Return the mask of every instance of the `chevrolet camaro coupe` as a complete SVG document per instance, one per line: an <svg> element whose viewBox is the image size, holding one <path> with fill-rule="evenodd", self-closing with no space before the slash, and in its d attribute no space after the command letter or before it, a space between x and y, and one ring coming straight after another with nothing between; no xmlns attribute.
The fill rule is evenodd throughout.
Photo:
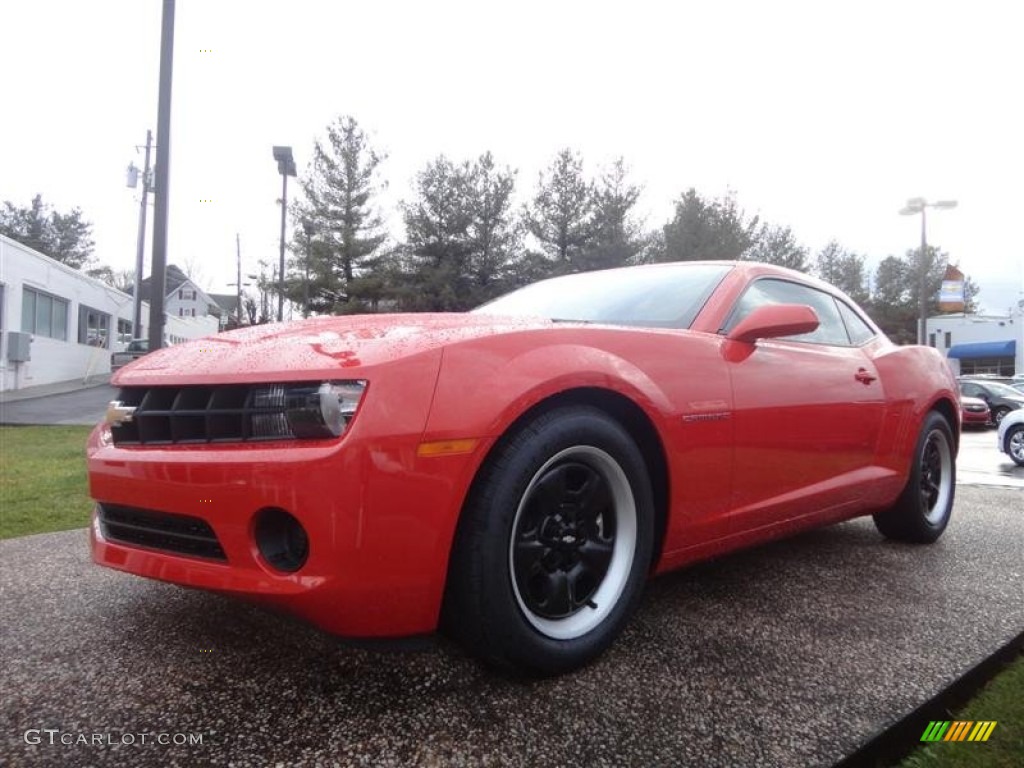
<svg viewBox="0 0 1024 768"><path fill-rule="evenodd" d="M803 274L758 263L691 262L626 268L558 277L522 288L466 314L409 314L327 317L241 329L151 353L115 374L119 395L87 442L90 491L96 502L90 537L95 562L124 572L266 602L349 638L388 640L444 631L487 662L535 674L562 673L594 660L624 628L650 575L816 526L870 514L884 537L921 544L937 540L950 520L961 415L956 382L942 357L932 348L894 345L841 291Z"/></svg>

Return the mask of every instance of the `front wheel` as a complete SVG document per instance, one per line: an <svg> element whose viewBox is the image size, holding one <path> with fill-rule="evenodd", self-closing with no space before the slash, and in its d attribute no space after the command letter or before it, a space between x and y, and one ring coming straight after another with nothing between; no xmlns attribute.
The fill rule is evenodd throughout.
<svg viewBox="0 0 1024 768"><path fill-rule="evenodd" d="M475 483L461 521L453 551L442 625L472 652L491 662L537 674L556 674L577 668L596 658L619 634L640 598L652 557L654 511L649 478L641 452L623 426L601 411L587 406L564 407L543 414L500 442Z"/></svg>
<svg viewBox="0 0 1024 768"><path fill-rule="evenodd" d="M952 432L946 419L938 413L930 412L924 420L915 449L907 483L901 495L892 507L874 515L875 525L882 534L891 539L916 543L931 543L938 539L949 522L955 495L955 463Z"/></svg>
<svg viewBox="0 0 1024 768"><path fill-rule="evenodd" d="M992 419L996 426L1000 424L1007 414L1011 412L1009 408L1002 407L995 409L992 413Z"/></svg>
<svg viewBox="0 0 1024 768"><path fill-rule="evenodd" d="M1020 424L1012 427L1008 430L1004 438L1004 444L1006 452L1017 465L1024 466L1024 424Z"/></svg>

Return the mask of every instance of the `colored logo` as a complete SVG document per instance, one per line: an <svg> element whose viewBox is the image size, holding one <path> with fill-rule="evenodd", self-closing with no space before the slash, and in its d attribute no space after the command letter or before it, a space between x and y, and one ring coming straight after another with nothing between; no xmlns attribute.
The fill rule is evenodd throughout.
<svg viewBox="0 0 1024 768"><path fill-rule="evenodd" d="M125 406L121 401L115 400L109 403L106 413L105 418L106 423L111 426L119 426L125 423L131 422L136 408L129 406Z"/></svg>
<svg viewBox="0 0 1024 768"><path fill-rule="evenodd" d="M980 742L987 741L997 725L997 721L931 721L921 737L921 742L956 741L967 741Z"/></svg>

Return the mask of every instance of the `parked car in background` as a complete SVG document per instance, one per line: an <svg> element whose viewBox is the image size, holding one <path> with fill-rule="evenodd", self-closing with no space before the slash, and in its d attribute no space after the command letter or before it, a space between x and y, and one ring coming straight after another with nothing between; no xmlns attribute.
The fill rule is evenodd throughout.
<svg viewBox="0 0 1024 768"><path fill-rule="evenodd" d="M810 528L868 514L885 537L922 544L937 541L951 518L961 420L957 384L945 358L932 347L894 345L846 294L806 274L758 262L687 262L566 275L527 286L467 313L334 316L245 328L155 351L112 377L119 394L87 442L89 487L96 504L90 530L92 557L104 566L164 581L247 597L280 607L339 635L378 640L445 631L486 661L539 674L566 672L594 659L623 631L650 575Z"/></svg>
<svg viewBox="0 0 1024 768"><path fill-rule="evenodd" d="M1004 417L997 432L997 443L999 450L1009 455L1012 460L1020 466L1024 466L1024 409L1012 412Z"/></svg>
<svg viewBox="0 0 1024 768"><path fill-rule="evenodd" d="M983 400L979 398L966 396L961 396L962 418L962 424L965 426L988 426L991 420L991 411L987 403Z"/></svg>
<svg viewBox="0 0 1024 768"><path fill-rule="evenodd" d="M984 400L990 408L992 421L998 425L1007 414L1014 410L1024 407L1024 393L1021 392L1006 384L985 379L961 377L958 382L962 396L975 397Z"/></svg>
<svg viewBox="0 0 1024 768"><path fill-rule="evenodd" d="M148 339L133 339L123 351L113 353L111 356L111 371L115 371L141 357L149 353L149 343Z"/></svg>

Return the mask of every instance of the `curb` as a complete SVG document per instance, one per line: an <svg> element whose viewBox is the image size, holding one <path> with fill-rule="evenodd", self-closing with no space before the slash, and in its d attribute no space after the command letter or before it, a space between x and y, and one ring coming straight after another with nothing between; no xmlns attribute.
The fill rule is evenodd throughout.
<svg viewBox="0 0 1024 768"><path fill-rule="evenodd" d="M832 768L859 768L865 766L892 766L901 761L922 745L920 738L924 728L929 721L950 719L951 713L965 705L980 689L1024 652L1024 631L990 654L934 696L890 726L877 734L867 742L835 764Z"/></svg>

